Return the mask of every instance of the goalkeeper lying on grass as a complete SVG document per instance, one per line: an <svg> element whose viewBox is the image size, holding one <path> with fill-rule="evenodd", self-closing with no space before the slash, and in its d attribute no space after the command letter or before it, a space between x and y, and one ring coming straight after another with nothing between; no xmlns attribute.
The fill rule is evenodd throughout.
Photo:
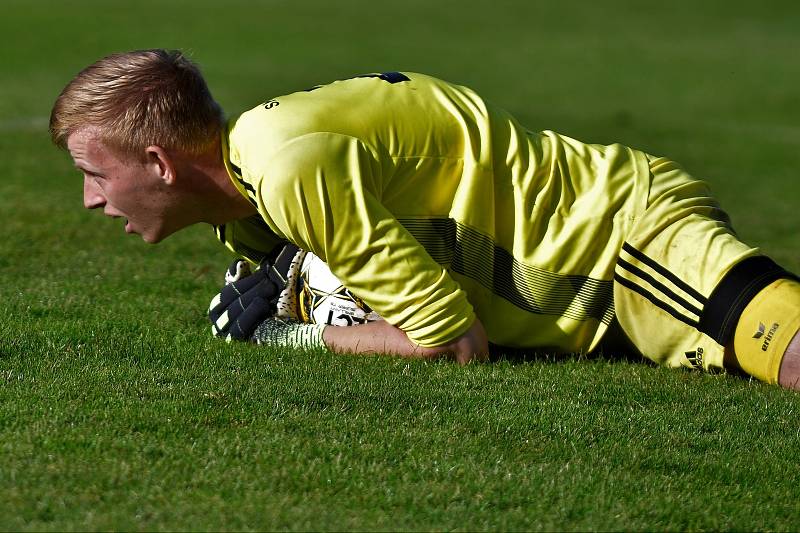
<svg viewBox="0 0 800 533"><path fill-rule="evenodd" d="M450 356L461 362L486 359L490 342L502 346L568 352L589 351L615 333L629 340L641 354L661 364L713 371L736 367L764 381L800 388L800 281L737 237L703 181L695 180L672 161L619 145L592 146L550 131L531 131L468 89L420 74L392 72L364 75L272 98L226 123L197 67L176 51L150 50L108 56L82 71L64 88L51 113L50 132L55 143L68 150L84 177L84 204L127 219L125 230L153 243L192 223L209 222L224 245L253 262L271 265L287 240L321 257L340 280L386 320L345 328L289 323L273 316L271 303L248 313L248 302L239 301L244 317L254 316L260 341L283 345L325 346L337 352L392 353L404 356ZM235 299L223 292L214 312L217 326L227 327ZM281 279L266 266L254 280Z"/></svg>

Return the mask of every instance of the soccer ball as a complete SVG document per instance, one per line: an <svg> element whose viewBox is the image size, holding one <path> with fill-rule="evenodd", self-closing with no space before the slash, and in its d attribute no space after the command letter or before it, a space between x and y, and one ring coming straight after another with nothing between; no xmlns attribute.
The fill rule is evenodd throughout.
<svg viewBox="0 0 800 533"><path fill-rule="evenodd" d="M349 291L331 271L323 261L312 253L307 253L300 268L297 290L298 294L300 319L309 323L339 326L350 326L375 321L383 319L376 313L362 300Z"/></svg>

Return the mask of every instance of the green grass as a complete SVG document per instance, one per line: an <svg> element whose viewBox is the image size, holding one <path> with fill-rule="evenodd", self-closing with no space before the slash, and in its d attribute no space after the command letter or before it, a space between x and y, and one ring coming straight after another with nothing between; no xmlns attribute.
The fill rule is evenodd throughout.
<svg viewBox="0 0 800 533"><path fill-rule="evenodd" d="M210 339L204 311L230 258L205 227L195 227L153 248L123 234L121 224L81 210L80 180L67 157L49 145L45 129L51 103L68 78L89 62L112 51L155 46L188 48L203 66L216 96L230 112L238 112L271 96L357 73L395 69L428 72L475 88L535 129L553 129L592 142L621 142L673 158L711 183L744 240L758 245L788 268L800 272L798 156L800 145L800 65L796 60L800 7L791 2L673 2L660 6L631 2L406 2L402 3L241 1L39 2L5 0L0 25L6 45L0 77L0 228L0 530L338 529L796 530L800 491L798 394L731 376L672 371L628 359L567 357L471 366L313 353L283 353Z"/></svg>

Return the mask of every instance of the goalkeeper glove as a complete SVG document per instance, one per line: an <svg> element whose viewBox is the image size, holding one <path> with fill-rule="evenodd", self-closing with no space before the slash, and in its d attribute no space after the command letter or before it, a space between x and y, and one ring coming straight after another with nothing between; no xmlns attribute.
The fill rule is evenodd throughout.
<svg viewBox="0 0 800 533"><path fill-rule="evenodd" d="M270 277L270 267L263 264L261 269L254 274L237 279L227 284L212 300L209 307L208 315L212 325L212 333L216 336L225 338L229 340L248 340L258 324L266 318L274 314L273 307L270 302L275 300L279 289L277 284ZM229 271L238 268L234 263Z"/></svg>
<svg viewBox="0 0 800 533"><path fill-rule="evenodd" d="M306 254L290 243L280 253L273 264L264 259L257 271L251 274L248 263L238 258L228 269L225 276L226 285L211 301L208 313L214 335L229 340L250 340L257 326L267 318L277 314L289 317L296 314L296 306L293 287L302 257Z"/></svg>
<svg viewBox="0 0 800 533"><path fill-rule="evenodd" d="M248 340L271 346L302 348L325 348L322 338L323 325L305 324L298 322L297 282L301 265L306 253L290 243L280 252L273 265L264 260L258 270L251 274L248 262L238 259L227 269L225 277L226 285L210 304L209 311L213 334L228 340Z"/></svg>

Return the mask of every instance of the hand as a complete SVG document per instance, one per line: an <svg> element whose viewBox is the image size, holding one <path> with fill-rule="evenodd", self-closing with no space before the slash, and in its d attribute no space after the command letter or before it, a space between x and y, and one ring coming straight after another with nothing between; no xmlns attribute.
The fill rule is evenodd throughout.
<svg viewBox="0 0 800 533"><path fill-rule="evenodd" d="M263 263L261 268L253 274L240 276L235 273L242 273L241 261L237 260L231 266L226 274L226 279L232 279L212 300L209 307L208 315L212 325L212 333L227 340L249 340L258 325L267 318L273 315L275 307L274 302L280 291L279 286L269 276L271 269L269 265Z"/></svg>
<svg viewBox="0 0 800 533"><path fill-rule="evenodd" d="M227 340L251 340L256 328L266 319L276 315L291 317L291 311L296 312L296 305L290 305L295 301L294 280L305 252L290 244L284 247L272 265L265 259L255 273L250 273L249 264L239 258L229 267L225 275L226 285L211 302L208 313L209 318L212 323L212 333Z"/></svg>

